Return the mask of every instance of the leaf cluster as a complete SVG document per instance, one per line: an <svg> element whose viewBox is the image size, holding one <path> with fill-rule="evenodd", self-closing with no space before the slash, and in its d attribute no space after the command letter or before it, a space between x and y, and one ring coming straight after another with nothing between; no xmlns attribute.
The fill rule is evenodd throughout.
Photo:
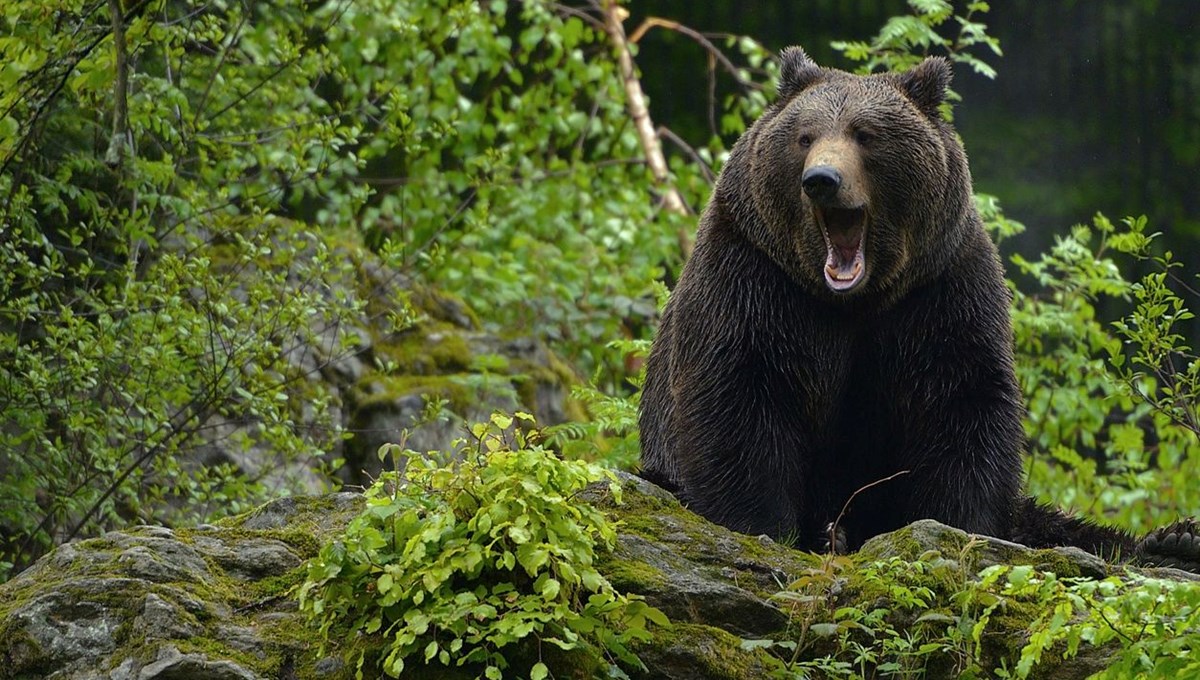
<svg viewBox="0 0 1200 680"><path fill-rule="evenodd" d="M1036 261L1014 256L1014 264L1042 287L1030 294L1014 288L1013 316L1018 378L1027 402L1026 428L1033 455L1030 472L1030 490L1062 505L1075 507L1104 521L1141 532L1200 511L1200 502L1190 482L1200 470L1200 428L1196 416L1197 395L1200 390L1200 361L1176 328L1192 314L1174 286L1189 292L1186 282L1172 277L1176 268L1169 254L1153 255L1155 240L1142 217L1117 224L1098 214L1090 226L1077 226ZM1118 301L1127 311L1108 323L1097 312L1103 301ZM1122 273L1121 258L1128 264L1149 264L1152 270L1132 282Z"/></svg>
<svg viewBox="0 0 1200 680"><path fill-rule="evenodd" d="M590 483L607 481L607 491L620 501L620 489L611 473L588 463L560 460L537 443L538 432L513 426L533 419L520 412L515 418L498 414L472 428L470 440L461 441L453 464L433 463L434 457L401 451L407 462L402 472L384 474L367 492L367 510L350 524L344 536L325 547L307 566L307 579L300 591L300 603L328 647L362 635L352 650L361 677L365 660L377 656L380 669L395 678L413 663L475 668L482 678L500 678L505 672L535 679L547 677L549 669L538 650L528 669L512 669L515 645L575 650L589 645L636 669L640 664L628 644L647 638L649 624L667 625L665 616L638 598L617 593L594 566L597 555L615 546L615 528L601 512L577 497Z"/></svg>
<svg viewBox="0 0 1200 680"><path fill-rule="evenodd" d="M891 17L870 41L835 41L830 45L852 61L861 63L857 72L867 74L881 70L897 72L909 69L931 54L942 53L952 62L965 64L975 72L988 78L995 78L996 70L975 53L982 48L993 56L1002 56L999 40L987 33L987 26L978 20L978 15L991 11L989 3L978 1L968 2L960 15L949 0L908 0L910 13ZM962 98L950 89L941 111L948 120L952 118L950 104ZM950 37L942 26L951 21L959 27L957 33Z"/></svg>
<svg viewBox="0 0 1200 680"><path fill-rule="evenodd" d="M1104 649L1111 661L1098 678L1186 677L1200 669L1192 654L1200 643L1200 587L1196 583L1168 581L1130 574L1100 579L1062 577L1027 566L994 565L975 573L971 551L978 545L970 542L953 558L931 550L915 561L892 558L863 565L850 572L847 558L830 557L776 596L789 609L793 639L743 641L743 647L768 649L778 661L773 675L780 678L833 677L857 678L896 677L1025 678L1054 664L1053 658L1074 658L1087 646ZM843 603L850 590L852 603Z"/></svg>
<svg viewBox="0 0 1200 680"><path fill-rule="evenodd" d="M1050 650L1064 658L1075 657L1084 646L1116 648L1112 663L1093 678L1189 677L1200 671L1195 652L1200 646L1200 586L1192 582L1176 582L1133 575L1103 579L1063 578L1025 566L996 565L983 570L974 589L977 593L992 593L1007 600L1029 602L1040 613L1029 627L1028 639L1012 669L996 669L999 677L1026 678Z"/></svg>
<svg viewBox="0 0 1200 680"><path fill-rule="evenodd" d="M789 640L746 640L742 646L767 648L779 661L772 677L786 678L823 677L980 677L986 662L982 637L999 602L997 597L977 596L971 575L976 543L968 542L956 556L944 557L937 551L928 551L915 561L893 558L856 566L846 557L827 556L818 568L811 569L774 596L789 612Z"/></svg>

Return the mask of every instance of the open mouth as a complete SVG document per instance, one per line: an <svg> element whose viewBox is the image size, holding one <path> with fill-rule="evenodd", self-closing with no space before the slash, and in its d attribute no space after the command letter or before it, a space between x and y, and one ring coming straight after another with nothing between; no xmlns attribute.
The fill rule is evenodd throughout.
<svg viewBox="0 0 1200 680"><path fill-rule="evenodd" d="M865 278L865 265L864 248L866 232L867 214L864 208L840 208L839 207L814 207L814 214L823 234L827 247L827 257L824 269L824 275L828 286L836 292L847 292L859 285Z"/></svg>

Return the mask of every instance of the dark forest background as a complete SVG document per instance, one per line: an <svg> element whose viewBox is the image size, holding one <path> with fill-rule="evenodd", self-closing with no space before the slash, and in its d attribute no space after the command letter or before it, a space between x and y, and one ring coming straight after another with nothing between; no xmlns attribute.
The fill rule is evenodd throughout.
<svg viewBox="0 0 1200 680"><path fill-rule="evenodd" d="M990 12L980 17L1002 46L1004 57L988 59L1000 74L993 81L958 65L953 86L964 99L955 109L955 122L967 148L977 190L1000 197L1007 214L1030 228L1007 245L1025 254L1041 252L1070 225L1088 221L1097 210L1114 217L1145 214L1182 258L1200 250L1200 4L1192 0L1085 0L1076 1L1007 0L992 3ZM867 40L888 17L906 12L904 0L773 2L695 2L691 0L647 0L630 5L632 26L649 16L668 17L704 33L752 35L774 51L799 43L822 65L850 69L855 66L830 47L832 40ZM639 61L655 115L685 137L702 140L707 134L708 71L702 47L679 33L659 31L640 42ZM732 93L731 81L717 77L718 97Z"/></svg>

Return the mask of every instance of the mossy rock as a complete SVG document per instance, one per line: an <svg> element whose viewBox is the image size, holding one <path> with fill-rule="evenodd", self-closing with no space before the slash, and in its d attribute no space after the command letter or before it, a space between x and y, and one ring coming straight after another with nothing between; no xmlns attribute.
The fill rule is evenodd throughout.
<svg viewBox="0 0 1200 680"><path fill-rule="evenodd" d="M351 678L355 671L336 648L318 656L317 634L308 628L293 599L303 576L302 562L316 555L321 544L337 537L364 506L356 494L281 499L215 525L176 530L144 526L62 546L0 588L0 680L24 680L158 680L186 677L198 680ZM737 535L690 512L666 492L636 477L621 474L624 502L618 505L602 484L576 498L596 505L619 524L617 549L598 558L597 567L619 591L642 597L671 618L671 626L650 626L651 638L634 646L647 669L624 668L632 678L749 680L766 677L792 655L785 646L800 639L800 623L833 621L838 609L892 607L887 623L902 633L920 626L916 612L887 602L888 583L866 576L891 563L906 574L905 588L927 587L933 594L929 610L948 606L955 587L974 579L985 562L1025 565L1062 574L1086 574L1097 570L1093 557L1074 551L1034 550L923 521L871 540L860 553L836 558L801 552L764 537ZM994 612L978 651L982 668L1013 667L1034 620L1043 613L1036 603L1015 599ZM561 654L516 645L505 652L519 669L518 659L544 659L556 678L608 677L603 650L584 648ZM1030 678L1081 678L1108 666L1114 649L1084 647L1079 655L1064 659L1061 650L1048 650ZM930 655L923 661L924 677L953 677L959 657L948 652ZM811 634L796 660L812 663L823 654L844 654L832 636L812 642ZM469 670L436 666L414 669L412 678L473 678ZM378 651L382 639L359 638L346 642ZM782 590L804 598L779 597ZM918 560L929 568L911 569Z"/></svg>
<svg viewBox="0 0 1200 680"><path fill-rule="evenodd" d="M341 483L365 486L384 466L375 455L383 443L399 443L402 431L409 430L406 445L419 451L446 450L467 431L469 423L486 419L494 410L532 412L543 426L587 418L569 392L578 379L571 367L533 337L506 337L485 330L465 300L415 281L366 248L354 230L312 232L302 223L274 218L260 225L272 248L248 251L242 243L216 235L196 255L209 257L217 270L233 278L235 298L265 274L290 280L301 270L320 280L303 282L346 307L339 319L313 318L304 327L287 329L298 337L282 338L289 367L287 413L296 430L310 435L312 456L275 457L253 414L231 412L211 416L201 430L204 434L184 456L186 463L210 466L225 462L255 478L262 472L273 487L298 492L315 492L324 488L329 468L338 466ZM421 420L426 401L445 400L446 419L432 422Z"/></svg>

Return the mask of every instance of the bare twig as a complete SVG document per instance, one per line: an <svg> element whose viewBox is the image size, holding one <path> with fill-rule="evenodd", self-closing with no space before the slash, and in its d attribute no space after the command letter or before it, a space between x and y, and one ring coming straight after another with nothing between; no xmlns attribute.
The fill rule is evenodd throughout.
<svg viewBox="0 0 1200 680"><path fill-rule="evenodd" d="M578 18L592 26L595 29L602 32L607 31L604 23L586 12L577 8L572 7L556 2L550 2L549 5L552 9L561 14L567 16L572 16Z"/></svg>
<svg viewBox="0 0 1200 680"><path fill-rule="evenodd" d="M627 98L627 109L634 123L645 155L655 181L663 191L663 208L680 215L692 215L691 211L679 192L671 183L668 167L646 105L645 97L636 73L630 48L622 24L628 13L614 0L601 0L607 31L617 52L618 63ZM693 238L687 229L681 227L677 233L678 244L684 258L690 257L693 246Z"/></svg>
<svg viewBox="0 0 1200 680"><path fill-rule="evenodd" d="M694 147L689 144L666 126L661 125L656 129L659 136L672 142L691 158L701 170L710 185L715 183L716 177L709 165L699 154Z"/></svg>
<svg viewBox="0 0 1200 680"><path fill-rule="evenodd" d="M707 95L708 99L707 114L710 132L713 137L717 137L719 134L716 120L717 110L717 99L715 59L711 52L708 56L707 81Z"/></svg>
<svg viewBox="0 0 1200 680"><path fill-rule="evenodd" d="M730 59L705 36L699 32L675 21L656 17L649 17L638 27L628 39L628 43L635 44L652 28L659 27L678 32L692 39L704 48L715 62L720 64L734 79L743 92L749 92L760 88L754 83L745 79Z"/></svg>
<svg viewBox="0 0 1200 680"><path fill-rule="evenodd" d="M838 527L850 505L859 494L871 488L884 483L911 472L911 470L902 470L887 477L874 481L859 488L847 499L834 522L829 526L829 539L831 552L836 544L836 536Z"/></svg>

